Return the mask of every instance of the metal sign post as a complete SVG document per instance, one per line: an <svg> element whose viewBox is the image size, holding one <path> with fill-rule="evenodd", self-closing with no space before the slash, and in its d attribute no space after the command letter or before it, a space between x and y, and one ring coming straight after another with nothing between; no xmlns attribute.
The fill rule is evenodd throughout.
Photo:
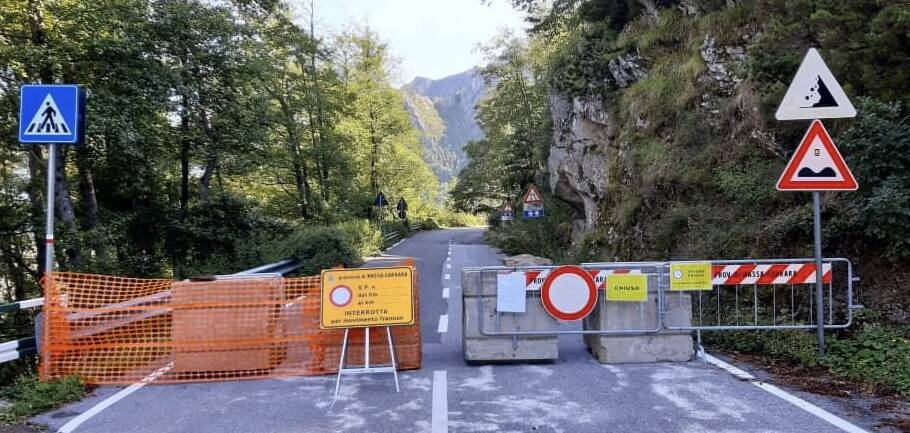
<svg viewBox="0 0 910 433"><path fill-rule="evenodd" d="M777 120L813 120L802 141L794 153L777 183L777 189L783 191L812 191L813 197L814 243L816 279L816 322L819 356L825 356L823 290L823 273L821 253L821 214L820 191L851 191L859 188L856 181L820 119L833 118L856 117L856 110L816 48L809 48L775 115Z"/></svg>
<svg viewBox="0 0 910 433"><path fill-rule="evenodd" d="M19 87L19 111L18 142L26 144L48 145L46 172L47 191L46 196L46 228L44 261L45 265L44 284L45 289L52 282L54 267L54 238L55 190L57 159L60 143L79 145L83 142L85 134L85 92L77 85L27 84ZM42 362L43 376L48 375L49 362ZM45 292L45 298L51 302L51 297ZM44 333L48 329L38 323Z"/></svg>
<svg viewBox="0 0 910 433"><path fill-rule="evenodd" d="M45 259L45 278L48 283L52 275L54 264L54 225L55 203L56 159L59 144L50 144L48 148L47 169L47 201L46 222Z"/></svg>
<svg viewBox="0 0 910 433"><path fill-rule="evenodd" d="M814 246L816 273L816 305L817 335L819 356L823 357L825 353L824 328L823 288L824 284L821 245L821 216L820 191L813 191L814 235Z"/></svg>

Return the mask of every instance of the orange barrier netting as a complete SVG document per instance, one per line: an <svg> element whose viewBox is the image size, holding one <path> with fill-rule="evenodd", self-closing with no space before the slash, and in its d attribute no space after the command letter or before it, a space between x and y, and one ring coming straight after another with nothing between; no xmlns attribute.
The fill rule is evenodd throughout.
<svg viewBox="0 0 910 433"><path fill-rule="evenodd" d="M40 374L43 380L76 374L89 384L127 384L155 378L156 383L192 382L337 373L344 331L319 329L320 277L249 277L200 282L126 278L64 272L53 273L53 283L45 288L45 318ZM422 352L419 323L391 328L399 369L420 369ZM383 328L371 328L371 364L390 363L389 350ZM351 330L347 365L361 364L364 356L363 330ZM415 269L415 311L419 312L417 273Z"/></svg>

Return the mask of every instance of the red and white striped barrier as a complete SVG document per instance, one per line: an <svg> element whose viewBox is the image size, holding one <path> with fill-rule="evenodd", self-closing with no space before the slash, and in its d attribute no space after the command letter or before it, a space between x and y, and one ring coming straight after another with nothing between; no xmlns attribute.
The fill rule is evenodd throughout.
<svg viewBox="0 0 910 433"><path fill-rule="evenodd" d="M804 263L800 264L748 264L712 265L712 285L763 285L786 284L816 284L816 267L814 263ZM823 263L823 283L831 283L831 263Z"/></svg>
<svg viewBox="0 0 910 433"><path fill-rule="evenodd" d="M634 269L611 269L609 270L590 270L589 272L594 280L598 290L606 288L605 287L606 276L612 274L640 274L642 270ZM534 271L525 271L526 287L527 291L540 291L543 283L552 270L548 270Z"/></svg>

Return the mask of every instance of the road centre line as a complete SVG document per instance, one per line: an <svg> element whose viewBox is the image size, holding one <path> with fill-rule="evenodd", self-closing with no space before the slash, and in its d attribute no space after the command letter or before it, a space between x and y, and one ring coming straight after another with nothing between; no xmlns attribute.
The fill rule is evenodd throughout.
<svg viewBox="0 0 910 433"><path fill-rule="evenodd" d="M431 409L431 433L446 433L448 429L447 387L446 370L438 370L433 372L432 408Z"/></svg>
<svg viewBox="0 0 910 433"><path fill-rule="evenodd" d="M717 367L727 371L739 379L748 381L753 385L773 395L786 401L823 420L845 432L852 433L871 433L866 430L859 427L827 411L781 389L771 384L760 381L756 377L713 356L705 354L705 360L709 363Z"/></svg>
<svg viewBox="0 0 910 433"><path fill-rule="evenodd" d="M445 275L444 273L444 278L445 280L449 280L451 279L451 275L450 273L446 273Z"/></svg>
<svg viewBox="0 0 910 433"><path fill-rule="evenodd" d="M438 327L438 333L446 333L448 329L448 315L443 313L440 317Z"/></svg>
<svg viewBox="0 0 910 433"><path fill-rule="evenodd" d="M70 420L58 429L58 433L71 433L82 424L89 419L138 390L142 387L154 381L169 370L173 368L173 362L171 362L148 375L139 382L135 383L107 398L76 417Z"/></svg>
<svg viewBox="0 0 910 433"><path fill-rule="evenodd" d="M446 265L446 269L451 269L451 267L452 267L450 263L447 263Z"/></svg>
<svg viewBox="0 0 910 433"><path fill-rule="evenodd" d="M450 295L450 289L446 287L446 288L443 289L442 294L443 299L448 299Z"/></svg>

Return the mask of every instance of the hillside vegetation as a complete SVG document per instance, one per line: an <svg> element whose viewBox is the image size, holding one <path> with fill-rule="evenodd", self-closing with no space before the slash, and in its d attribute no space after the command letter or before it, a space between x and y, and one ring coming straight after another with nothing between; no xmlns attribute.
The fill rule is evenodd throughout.
<svg viewBox="0 0 910 433"><path fill-rule="evenodd" d="M887 353L905 354L910 311L910 292L906 284L910 262L910 127L906 108L910 100L910 6L906 2L811 0L555 0L512 0L514 5L530 14L532 37L499 44L507 55L495 56L485 70L514 80L500 82L481 105L479 117L487 140L467 150L472 159L461 175L452 195L459 208L478 211L495 209L506 199L516 200L532 181L545 189L549 216L540 220L504 224L491 230L490 239L510 253L525 252L547 256L562 262L799 257L812 256L812 215L810 194L776 192L774 184L810 122L777 122L773 114L808 47L817 47L859 110L858 118L824 122L861 185L857 192L823 193L824 255L852 259L863 282L858 286L858 302L866 305L858 341L833 345L836 353L862 355L847 366L848 354L830 358L831 370L862 376L866 370L896 389L907 390L906 355L871 357L861 349L866 342ZM797 362L807 359L795 348L813 344L808 334L797 334L800 344L752 345L754 351L783 346Z"/></svg>
<svg viewBox="0 0 910 433"><path fill-rule="evenodd" d="M126 275L184 278L202 274L234 272L289 256L312 259L307 273L336 264L350 264L382 247L373 199L381 190L393 204L405 197L411 220L447 216L440 206L438 182L425 161L417 130L411 125L401 92L390 84L395 62L382 38L367 27L332 35L315 33L309 8L295 8L283 1L119 0L13 0L0 3L0 151L0 302L39 296L38 282L44 273L44 199L47 146L17 144L19 86L28 83L78 83L88 92L86 144L62 147L57 168L57 259L60 270ZM387 207L386 220L396 219Z"/></svg>

